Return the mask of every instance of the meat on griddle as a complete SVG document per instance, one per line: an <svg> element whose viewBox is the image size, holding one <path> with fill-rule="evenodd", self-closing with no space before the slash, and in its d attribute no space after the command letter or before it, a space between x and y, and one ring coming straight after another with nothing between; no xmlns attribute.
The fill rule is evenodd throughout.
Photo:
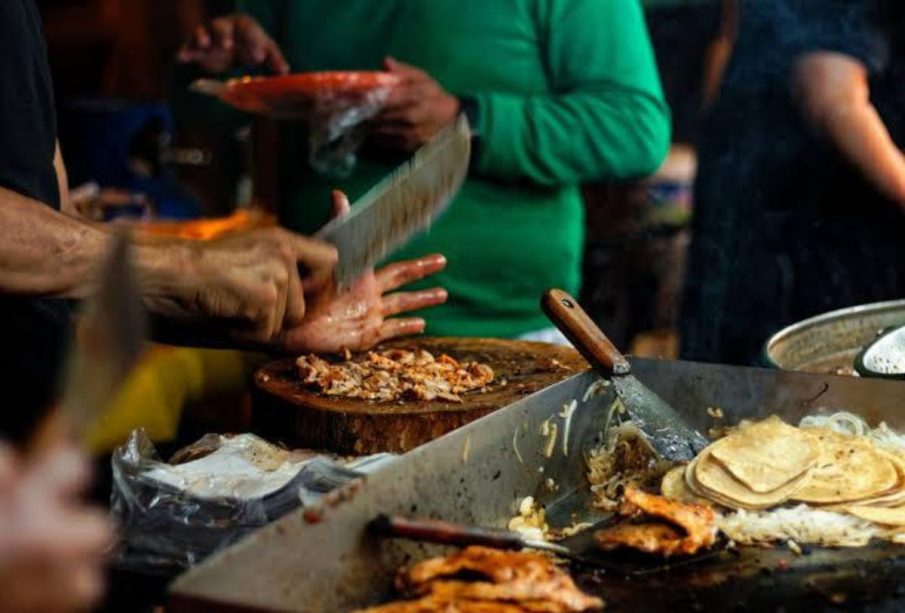
<svg viewBox="0 0 905 613"><path fill-rule="evenodd" d="M510 611L545 613L565 613L585 611L602 608L602 602L581 592L568 574L557 566L552 558L541 554L521 552L508 552L474 546L447 557L429 559L401 572L397 578L397 587L401 593L418 597L417 600L400 601L367 610L367 613L407 613L425 611L441 611L453 613L504 613Z"/></svg>
<svg viewBox="0 0 905 613"><path fill-rule="evenodd" d="M715 511L708 505L686 503L647 493L632 487L626 489L619 510L620 515L632 519L644 518L643 523L624 523L596 532L595 539L600 549L609 550L626 547L649 553L656 553L667 557L681 554L690 555L715 544L717 532ZM650 517L667 523L650 522Z"/></svg>

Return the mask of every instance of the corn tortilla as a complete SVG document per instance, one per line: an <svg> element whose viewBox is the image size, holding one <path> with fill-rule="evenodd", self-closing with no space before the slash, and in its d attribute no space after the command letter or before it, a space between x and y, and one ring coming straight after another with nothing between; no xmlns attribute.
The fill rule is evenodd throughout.
<svg viewBox="0 0 905 613"><path fill-rule="evenodd" d="M820 457L812 470L810 482L793 496L794 500L815 504L838 504L844 502L864 500L893 492L900 481L900 475L895 465L887 455L878 450L867 440L844 435L828 430L822 430L813 432L820 442Z"/></svg>
<svg viewBox="0 0 905 613"><path fill-rule="evenodd" d="M889 526L905 526L905 506L891 507L881 507L857 505L852 505L844 508L846 512L851 515L874 523Z"/></svg>
<svg viewBox="0 0 905 613"><path fill-rule="evenodd" d="M705 450L689 466L691 475L690 479L694 484L695 488L701 491L705 497L710 498L725 506L752 510L766 509L785 502L807 484L810 478L810 471L805 471L782 486L769 492L756 492L740 481L711 456L709 451Z"/></svg>
<svg viewBox="0 0 905 613"><path fill-rule="evenodd" d="M710 446L711 459L717 462L737 480L755 493L766 494L780 490L800 477L815 465L820 455L820 444L816 437L807 432L789 425L774 416L763 421L746 426Z"/></svg>
<svg viewBox="0 0 905 613"><path fill-rule="evenodd" d="M663 477L661 481L661 491L662 495L668 498L682 502L702 504L711 504L710 500L698 495L690 489L686 483L685 478L686 465L680 465L669 470Z"/></svg>

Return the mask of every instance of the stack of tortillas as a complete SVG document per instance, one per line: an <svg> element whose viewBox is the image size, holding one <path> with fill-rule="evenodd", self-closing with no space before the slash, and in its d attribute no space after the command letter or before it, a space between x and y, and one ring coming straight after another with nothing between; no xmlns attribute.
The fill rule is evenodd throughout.
<svg viewBox="0 0 905 613"><path fill-rule="evenodd" d="M774 508L787 503L800 503L848 514L885 526L905 526L905 463L899 456L876 447L869 438L843 435L824 428L796 428L772 417L764 421L745 425L707 447L689 464L672 469L663 479L662 489L664 496L689 501L705 500L732 509L755 510Z"/></svg>

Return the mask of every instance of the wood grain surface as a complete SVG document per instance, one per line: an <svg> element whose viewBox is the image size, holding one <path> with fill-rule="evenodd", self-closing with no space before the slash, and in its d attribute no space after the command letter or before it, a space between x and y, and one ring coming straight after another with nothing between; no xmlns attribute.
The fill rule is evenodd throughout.
<svg viewBox="0 0 905 613"><path fill-rule="evenodd" d="M530 394L588 368L588 364L574 349L541 343L500 339L424 337L397 341L383 345L377 349L398 348L429 351L436 357L444 353L460 361L479 361L494 369L495 381L485 388L462 395L463 402L435 401L372 401L323 395L306 387L300 381L293 358L282 359L266 365L256 372L255 429L268 438L280 440L289 445L357 455L385 452L403 453Z"/></svg>

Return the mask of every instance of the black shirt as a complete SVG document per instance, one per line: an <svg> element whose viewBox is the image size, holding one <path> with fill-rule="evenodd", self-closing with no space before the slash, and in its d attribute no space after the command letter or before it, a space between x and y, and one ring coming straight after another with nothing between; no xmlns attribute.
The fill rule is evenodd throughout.
<svg viewBox="0 0 905 613"><path fill-rule="evenodd" d="M854 166L840 156L833 144L809 131L791 95L792 63L805 52L834 51L859 60L869 70L871 98L897 145L905 147L905 54L887 23L877 17L879 2L868 0L743 0L739 41L699 148L699 173L696 187L694 231L683 314L682 353L686 359L746 364L761 361L764 344L770 335L788 324L826 311L905 296L905 212L871 186Z"/></svg>
<svg viewBox="0 0 905 613"><path fill-rule="evenodd" d="M0 187L19 193L56 209L60 208L58 183L53 163L56 143L56 124L52 86L39 15L33 0L0 0ZM0 388L3 400L0 409L0 436L21 437L38 415L53 400L69 329L69 303L57 300L41 300L22 297L0 296Z"/></svg>
<svg viewBox="0 0 905 613"><path fill-rule="evenodd" d="M0 4L0 186L12 190L56 208L60 206L57 180L53 164L56 139L56 123L50 74L39 16L33 0L3 0Z"/></svg>

